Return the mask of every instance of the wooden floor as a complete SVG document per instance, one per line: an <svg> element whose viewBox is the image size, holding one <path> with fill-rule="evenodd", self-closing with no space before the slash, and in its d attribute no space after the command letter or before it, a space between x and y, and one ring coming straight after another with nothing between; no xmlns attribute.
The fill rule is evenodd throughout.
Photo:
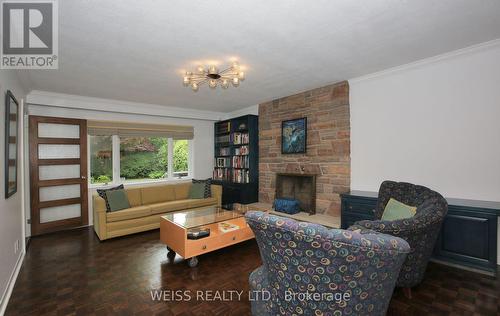
<svg viewBox="0 0 500 316"><path fill-rule="evenodd" d="M197 301L194 296L197 290L229 290L248 291L248 274L261 264L258 249L254 240L201 256L198 268L190 269L181 258L177 257L172 261L167 258L165 246L159 243L159 230L100 242L90 228L52 234L32 239L5 315L205 315L249 315L250 309L247 294L238 300L236 294L231 301ZM500 315L500 280L486 276L430 263L424 283L414 290L413 300L407 300L399 289L395 291L388 315ZM189 302L168 302L151 300L151 290L190 290L193 297Z"/></svg>

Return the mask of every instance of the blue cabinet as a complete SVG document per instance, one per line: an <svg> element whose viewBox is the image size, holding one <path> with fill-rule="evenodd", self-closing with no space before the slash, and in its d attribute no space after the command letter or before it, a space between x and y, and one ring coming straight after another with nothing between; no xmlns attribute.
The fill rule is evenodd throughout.
<svg viewBox="0 0 500 316"><path fill-rule="evenodd" d="M497 234L498 224L497 219L500 214L500 202L481 201L458 199L447 199L449 204L448 214L445 219L433 253L433 258L440 261L469 267L495 273L497 264ZM345 229L360 220L373 220L373 212L377 203L377 192L352 191L341 195L342 202L341 211L341 227Z"/></svg>

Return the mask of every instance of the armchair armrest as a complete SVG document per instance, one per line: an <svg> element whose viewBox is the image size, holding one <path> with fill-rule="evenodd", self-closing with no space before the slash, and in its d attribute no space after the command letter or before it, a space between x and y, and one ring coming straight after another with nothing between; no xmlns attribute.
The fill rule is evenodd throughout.
<svg viewBox="0 0 500 316"><path fill-rule="evenodd" d="M211 195L217 199L217 206L219 206L220 207L222 203L222 186L220 185L213 185L212 183L211 188Z"/></svg>
<svg viewBox="0 0 500 316"><path fill-rule="evenodd" d="M105 200L95 193L93 196L93 223L94 229L100 240L107 239L106 218L106 205Z"/></svg>
<svg viewBox="0 0 500 316"><path fill-rule="evenodd" d="M94 194L93 197L93 208L94 212L100 213L104 212L105 214L106 210L106 205L105 200L98 195L99 194Z"/></svg>

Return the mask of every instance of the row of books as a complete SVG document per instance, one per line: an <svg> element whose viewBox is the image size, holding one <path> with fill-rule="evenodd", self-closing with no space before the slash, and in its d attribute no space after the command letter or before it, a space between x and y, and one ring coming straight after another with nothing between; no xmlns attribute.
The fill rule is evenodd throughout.
<svg viewBox="0 0 500 316"><path fill-rule="evenodd" d="M235 168L249 168L249 157L247 156L233 156L232 159L232 167Z"/></svg>
<svg viewBox="0 0 500 316"><path fill-rule="evenodd" d="M243 169L233 169L233 174L232 181L236 183L249 183L249 170Z"/></svg>
<svg viewBox="0 0 500 316"><path fill-rule="evenodd" d="M234 134L230 134L230 142L234 144L248 144L249 142L249 134L247 133L232 133Z"/></svg>
<svg viewBox="0 0 500 316"><path fill-rule="evenodd" d="M229 143L231 140L231 134L227 134L229 135L225 135L217 136L216 139L216 143Z"/></svg>
<svg viewBox="0 0 500 316"><path fill-rule="evenodd" d="M221 168L215 168L213 172L213 178L214 180L218 180L231 181L237 183L249 183L250 179L249 170L245 169L241 169Z"/></svg>
<svg viewBox="0 0 500 316"><path fill-rule="evenodd" d="M231 167L231 159L229 158L216 158L215 161L215 167Z"/></svg>
<svg viewBox="0 0 500 316"><path fill-rule="evenodd" d="M219 148L218 151L217 155L220 156L227 156L231 155L231 148L227 147L221 147L223 148Z"/></svg>
<svg viewBox="0 0 500 316"><path fill-rule="evenodd" d="M216 127L216 133L219 134L226 133L230 132L231 128L231 122L229 121L225 122L222 122L217 124Z"/></svg>
<svg viewBox="0 0 500 316"><path fill-rule="evenodd" d="M248 155L249 153L249 146L241 146L237 148L235 148L235 155Z"/></svg>
<svg viewBox="0 0 500 316"><path fill-rule="evenodd" d="M227 168L215 168L213 172L213 179L216 180L222 180L227 181L231 180L231 169Z"/></svg>

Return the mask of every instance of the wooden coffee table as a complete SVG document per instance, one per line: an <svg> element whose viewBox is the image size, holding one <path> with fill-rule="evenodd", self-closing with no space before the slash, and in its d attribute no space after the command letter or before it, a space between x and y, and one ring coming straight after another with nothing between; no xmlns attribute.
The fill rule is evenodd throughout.
<svg viewBox="0 0 500 316"><path fill-rule="evenodd" d="M160 240L167 245L169 252L169 256L177 254L188 260L189 267L194 267L198 264L198 260L197 256L254 238L254 234L245 221L244 214L238 211L227 210L213 206L211 207L205 207L170 213L161 217L160 224ZM196 240L187 238L188 231L202 228L210 228L210 236ZM224 222L239 226L235 231L224 232L219 229L219 223Z"/></svg>

